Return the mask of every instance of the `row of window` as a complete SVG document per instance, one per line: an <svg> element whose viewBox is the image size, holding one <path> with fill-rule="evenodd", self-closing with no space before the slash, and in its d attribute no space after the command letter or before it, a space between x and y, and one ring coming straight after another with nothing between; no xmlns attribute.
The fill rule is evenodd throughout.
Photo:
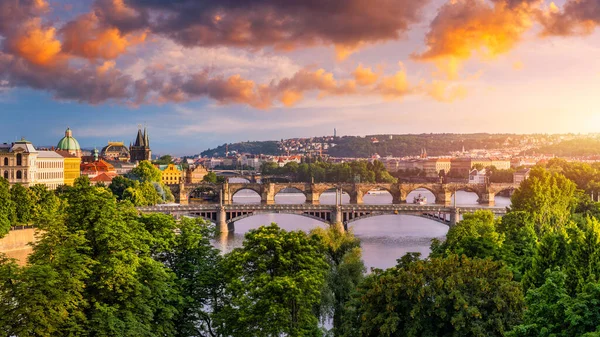
<svg viewBox="0 0 600 337"><path fill-rule="evenodd" d="M27 171L22 171L20 170L8 172L10 171L6 170L5 170L3 175L4 179L10 180L15 179L19 180L23 179L27 179ZM64 175L63 176L63 172L42 172L37 174L38 178L42 180L47 179L62 179Z"/></svg>
<svg viewBox="0 0 600 337"><path fill-rule="evenodd" d="M45 162L39 161L38 164L38 168L63 168L63 162Z"/></svg>

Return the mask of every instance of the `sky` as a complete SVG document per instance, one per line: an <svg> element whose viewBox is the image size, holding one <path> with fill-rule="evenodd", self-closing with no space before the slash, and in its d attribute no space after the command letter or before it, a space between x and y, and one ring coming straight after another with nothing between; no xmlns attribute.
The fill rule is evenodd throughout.
<svg viewBox="0 0 600 337"><path fill-rule="evenodd" d="M109 141L133 142L139 125L147 127L153 154L191 155L221 144L242 141L332 135L335 127L340 135L360 135L384 133L582 133L597 132L600 121L600 97L597 93L600 71L600 0L391 0L1 0L0 11L0 142L9 142L24 137L38 146L55 146L69 126L83 148L102 147Z"/></svg>

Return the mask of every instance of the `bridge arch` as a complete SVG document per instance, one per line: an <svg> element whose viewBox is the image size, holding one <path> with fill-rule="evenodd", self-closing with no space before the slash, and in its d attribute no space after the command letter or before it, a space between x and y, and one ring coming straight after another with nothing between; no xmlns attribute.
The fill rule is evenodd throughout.
<svg viewBox="0 0 600 337"><path fill-rule="evenodd" d="M194 186L187 189L187 197L189 203L219 203L219 195L220 189L216 185L208 184L204 184L199 186Z"/></svg>
<svg viewBox="0 0 600 337"><path fill-rule="evenodd" d="M245 187L241 188L237 188L233 190L230 190L231 200L234 203L247 203L252 204L261 202L262 198L260 189L249 187ZM245 200L235 200L240 198ZM249 200L251 199L257 199L255 200Z"/></svg>
<svg viewBox="0 0 600 337"><path fill-rule="evenodd" d="M384 187L374 187L362 192L362 199L363 203L368 204L393 204L395 200L399 199L397 193L392 192L391 189Z"/></svg>
<svg viewBox="0 0 600 337"><path fill-rule="evenodd" d="M425 213L420 214L400 214L404 216L409 216L419 218L423 218L443 224L449 227L451 226L450 221L441 218L434 215L429 215ZM355 222L367 219L369 218L385 216L389 216L392 214L386 213L372 213L366 214L348 220L343 223L347 230L349 225Z"/></svg>
<svg viewBox="0 0 600 337"><path fill-rule="evenodd" d="M307 193L301 187L295 186L289 186L282 188L276 188L274 198L276 204L303 204L307 202L308 198ZM287 199L283 199L285 193L289 194Z"/></svg>
<svg viewBox="0 0 600 337"><path fill-rule="evenodd" d="M330 204L334 206L336 197L335 198L336 187L330 187L318 192L318 199L320 204ZM350 187L346 186L341 186L342 194L342 199L341 203L343 204L352 203L353 195L355 195L354 191ZM330 196L332 200L328 200ZM324 197L328 197L325 200ZM327 193L329 195L324 195Z"/></svg>
<svg viewBox="0 0 600 337"><path fill-rule="evenodd" d="M295 215L319 221L325 224L329 224L329 220L325 218L320 217L316 215L306 214L302 213L302 214L298 213L282 211L277 211L279 212L253 212L241 215L231 218L226 222L231 225L238 221L255 216L267 214L286 214Z"/></svg>

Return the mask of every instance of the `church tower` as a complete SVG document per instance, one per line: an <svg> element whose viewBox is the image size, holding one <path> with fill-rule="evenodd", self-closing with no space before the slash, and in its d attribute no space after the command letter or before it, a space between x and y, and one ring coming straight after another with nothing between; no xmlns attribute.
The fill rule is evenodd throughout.
<svg viewBox="0 0 600 337"><path fill-rule="evenodd" d="M145 127L142 134L141 126L138 130L137 136L134 144L130 146L130 159L133 163L145 160L151 160L151 151L149 143L149 135Z"/></svg>

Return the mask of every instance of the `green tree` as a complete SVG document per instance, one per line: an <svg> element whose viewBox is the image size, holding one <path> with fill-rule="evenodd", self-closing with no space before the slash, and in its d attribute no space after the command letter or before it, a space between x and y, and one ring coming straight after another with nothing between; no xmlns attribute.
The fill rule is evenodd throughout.
<svg viewBox="0 0 600 337"><path fill-rule="evenodd" d="M432 245L432 256L440 257L454 254L461 255L463 254L469 257L476 257L483 258L490 257L495 259L499 258L499 252L504 237L496 231L493 212L480 210L470 214L464 214L463 220L449 230L446 236L446 240L441 244L436 239Z"/></svg>
<svg viewBox="0 0 600 337"><path fill-rule="evenodd" d="M15 206L11 198L10 190L8 181L4 178L0 178L0 238L4 236L8 233L13 222L15 218Z"/></svg>
<svg viewBox="0 0 600 337"><path fill-rule="evenodd" d="M537 238L531 217L528 213L520 211L521 212L510 212L501 218L496 227L497 232L504 236L504 240L501 249L502 260L506 262L513 273L516 280L520 281L526 271L530 269L533 261L533 257L536 251L537 245Z"/></svg>
<svg viewBox="0 0 600 337"><path fill-rule="evenodd" d="M215 184L217 183L217 177L216 173L212 172L208 172L205 176L204 174L203 181L205 182Z"/></svg>
<svg viewBox="0 0 600 337"><path fill-rule="evenodd" d="M180 234L176 236L172 249L166 251L161 260L172 270L176 277L176 284L181 300L177 304L177 312L173 319L177 336L201 336L208 335L213 336L218 335L223 328L215 325L213 312L218 312L224 305L221 294L224 287L224 279L222 273L222 257L219 251L211 245L210 239L214 237L214 227L201 219L195 219L183 218L179 225Z"/></svg>
<svg viewBox="0 0 600 337"><path fill-rule="evenodd" d="M225 257L224 266L226 274L226 299L225 304L218 316L225 329L222 334L234 336L277 336L282 335L297 336L314 335L318 330L318 318L315 310L320 304L322 290L325 284L328 267L322 252L324 247L317 237L311 237L300 231L286 232L273 223L272 225L247 232L243 246L235 249Z"/></svg>
<svg viewBox="0 0 600 337"><path fill-rule="evenodd" d="M172 156L170 155L163 155L158 159L152 162L153 164L160 165L167 165L173 163Z"/></svg>
<svg viewBox="0 0 600 337"><path fill-rule="evenodd" d="M368 276L358 288L358 292L349 305L347 319L344 328L344 336L442 336L502 336L510 327L519 322L524 308L523 296L520 285L512 279L511 273L500 263L489 260L473 259L453 255L443 258L432 258L428 260L418 260L418 254L403 257L397 266L383 271L379 270Z"/></svg>
<svg viewBox="0 0 600 337"><path fill-rule="evenodd" d="M572 297L567 292L565 283L568 278L563 272L547 270L543 285L528 292L526 297L527 309L524 314L523 322L513 328L506 336L513 337L568 337L575 336L598 337L600 333L600 283L587 283L580 293Z"/></svg>
<svg viewBox="0 0 600 337"><path fill-rule="evenodd" d="M522 281L524 290L540 287L544 283L546 270L557 268L560 269L564 267L567 262L568 254L568 235L563 231L559 231L554 233L548 233L543 236L537 247L535 255L533 257L531 268L527 270Z"/></svg>
<svg viewBox="0 0 600 337"><path fill-rule="evenodd" d="M10 193L11 199L15 207L15 219L17 224L30 224L32 220L34 213L34 202L32 194L29 189L24 187L20 184L15 184L10 188Z"/></svg>
<svg viewBox="0 0 600 337"><path fill-rule="evenodd" d="M353 291L363 279L363 275L366 269L362 260L362 254L360 244L360 240L354 236L352 232L345 232L341 226L332 226L327 229L317 228L311 231L311 235L318 236L325 246L325 254L329 267L329 272L327 276L327 285L323 302L324 314L333 318L333 336L339 336L343 318L346 314L346 304L350 299Z"/></svg>
<svg viewBox="0 0 600 337"><path fill-rule="evenodd" d="M576 187L574 183L559 173L553 173L543 168L536 167L531 170L529 178L521 183L521 186L516 190L511 199L511 210L528 212L532 215L532 219L536 226L536 232L541 233L556 229L567 223L576 204L576 200L574 196Z"/></svg>
<svg viewBox="0 0 600 337"><path fill-rule="evenodd" d="M134 181L123 176L118 175L112 179L111 185L108 187L117 198L117 200L123 200L123 196L124 192L127 188L134 187L135 187L135 183Z"/></svg>
<svg viewBox="0 0 600 337"><path fill-rule="evenodd" d="M149 161L142 161L130 172L130 176L134 179L140 181L141 183L146 182L156 182L161 183L161 171L157 168Z"/></svg>

